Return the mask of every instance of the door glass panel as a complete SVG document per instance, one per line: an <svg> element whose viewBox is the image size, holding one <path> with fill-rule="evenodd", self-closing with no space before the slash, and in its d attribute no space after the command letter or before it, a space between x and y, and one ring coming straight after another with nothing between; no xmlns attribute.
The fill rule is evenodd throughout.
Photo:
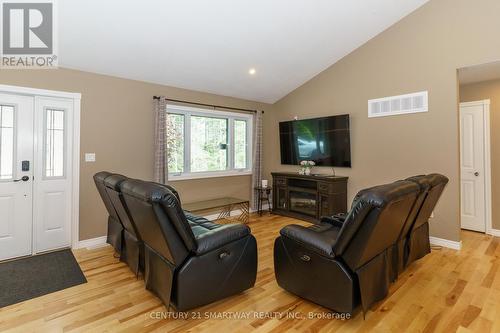
<svg viewBox="0 0 500 333"><path fill-rule="evenodd" d="M64 110L46 109L46 118L45 141L45 177L49 178L52 177L64 177L64 163L65 131L65 114Z"/></svg>
<svg viewBox="0 0 500 333"><path fill-rule="evenodd" d="M282 188L278 188L277 193L278 200L277 204L277 208L279 208L286 209L287 207L286 190Z"/></svg>
<svg viewBox="0 0 500 333"><path fill-rule="evenodd" d="M0 105L0 180L8 180L13 178L14 152L14 107L12 106Z"/></svg>

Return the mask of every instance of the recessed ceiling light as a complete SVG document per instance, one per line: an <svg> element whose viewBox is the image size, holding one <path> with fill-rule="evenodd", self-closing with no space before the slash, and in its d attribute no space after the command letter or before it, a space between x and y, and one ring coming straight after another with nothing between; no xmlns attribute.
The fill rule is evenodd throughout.
<svg viewBox="0 0 500 333"><path fill-rule="evenodd" d="M248 72L250 75L255 75L256 73L256 69L254 68L250 68Z"/></svg>

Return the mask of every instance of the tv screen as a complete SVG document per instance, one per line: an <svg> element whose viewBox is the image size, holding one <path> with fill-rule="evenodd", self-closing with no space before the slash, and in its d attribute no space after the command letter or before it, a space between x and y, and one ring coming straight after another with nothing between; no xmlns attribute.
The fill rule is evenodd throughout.
<svg viewBox="0 0 500 333"><path fill-rule="evenodd" d="M280 138L281 164L298 165L302 161L307 160L311 160L315 162L317 166L351 167L350 144L349 115L340 115L336 116L281 122L279 123Z"/></svg>

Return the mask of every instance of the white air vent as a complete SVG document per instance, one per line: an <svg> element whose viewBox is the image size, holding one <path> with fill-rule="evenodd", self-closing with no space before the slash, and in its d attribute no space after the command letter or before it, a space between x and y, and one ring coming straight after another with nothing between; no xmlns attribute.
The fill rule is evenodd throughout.
<svg viewBox="0 0 500 333"><path fill-rule="evenodd" d="M373 99L368 101L368 117L378 117L413 113L424 112L428 112L428 92L426 91L410 94Z"/></svg>

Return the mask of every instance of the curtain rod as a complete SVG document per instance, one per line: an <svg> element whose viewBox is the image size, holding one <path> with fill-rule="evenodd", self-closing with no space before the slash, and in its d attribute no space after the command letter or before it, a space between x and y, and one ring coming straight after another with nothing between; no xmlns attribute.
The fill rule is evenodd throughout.
<svg viewBox="0 0 500 333"><path fill-rule="evenodd" d="M195 105L200 106L211 107L213 108L233 110L240 111L256 113L258 111L256 110L249 109L230 107L218 105L207 104L203 103L193 102L183 100L171 99L166 98L167 101L181 103ZM160 97L158 96L153 96L153 99L160 99ZM264 111L261 112L264 113Z"/></svg>

